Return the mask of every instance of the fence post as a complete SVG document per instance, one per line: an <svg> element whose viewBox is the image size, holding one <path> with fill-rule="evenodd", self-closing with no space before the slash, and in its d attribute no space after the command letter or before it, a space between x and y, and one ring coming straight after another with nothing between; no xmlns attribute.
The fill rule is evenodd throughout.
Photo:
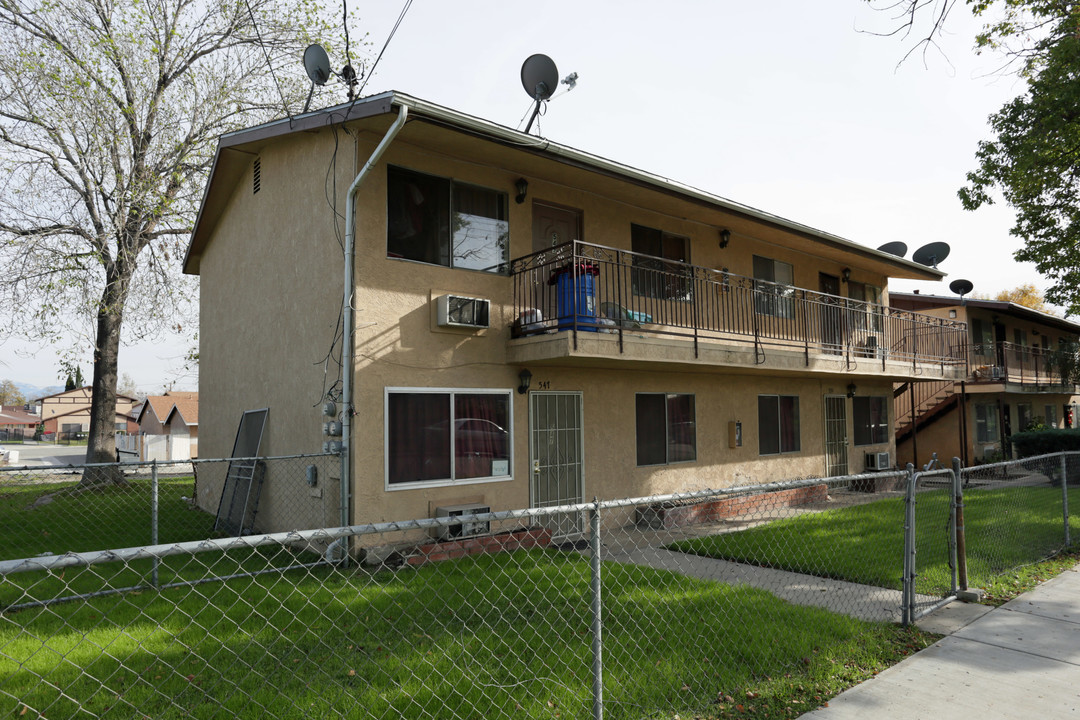
<svg viewBox="0 0 1080 720"><path fill-rule="evenodd" d="M156 459L152 461L151 470L151 544L156 546L159 541L159 493L158 470ZM152 584L156 589L159 585L159 559L155 556L153 560L152 579Z"/></svg>
<svg viewBox="0 0 1080 720"><path fill-rule="evenodd" d="M1071 544L1071 539L1069 518L1068 497L1067 454L1062 451L1061 458L1061 473L1062 479L1064 535L1064 544L1067 549Z"/></svg>
<svg viewBox="0 0 1080 720"><path fill-rule="evenodd" d="M902 591L902 626L909 626L913 620L912 608L914 604L914 551L915 547L914 534L914 503L915 475L913 463L907 463L907 482L904 524L903 564Z"/></svg>
<svg viewBox="0 0 1080 720"><path fill-rule="evenodd" d="M590 522L590 545L592 624L593 678L593 720L602 720L603 714L602 651L601 580L600 504L598 499L594 497L594 506L589 510Z"/></svg>
<svg viewBox="0 0 1080 720"><path fill-rule="evenodd" d="M954 514L953 523L953 535L954 569L952 595L957 594L958 589L967 591L968 587L968 582L966 560L966 541L964 519L964 507L961 477L962 471L962 463L959 457L954 457L952 461L953 473Z"/></svg>

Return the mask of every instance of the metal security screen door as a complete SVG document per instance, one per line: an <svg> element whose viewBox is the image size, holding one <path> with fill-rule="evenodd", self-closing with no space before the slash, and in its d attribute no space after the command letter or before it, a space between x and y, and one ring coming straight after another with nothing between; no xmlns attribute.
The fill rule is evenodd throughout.
<svg viewBox="0 0 1080 720"><path fill-rule="evenodd" d="M847 400L846 396L824 396L825 422L825 440L826 476L831 477L846 475L848 471L848 441L846 412Z"/></svg>
<svg viewBox="0 0 1080 720"><path fill-rule="evenodd" d="M536 507L548 507L580 503L583 498L583 442L582 395L578 392L531 392L529 396L530 426L531 506ZM585 531L581 512L564 515L551 516L547 522L556 537L565 538L577 535Z"/></svg>

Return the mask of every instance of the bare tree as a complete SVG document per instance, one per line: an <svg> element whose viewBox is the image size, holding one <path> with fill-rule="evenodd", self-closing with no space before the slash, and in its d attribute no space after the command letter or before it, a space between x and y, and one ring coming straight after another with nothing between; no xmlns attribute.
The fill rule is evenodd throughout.
<svg viewBox="0 0 1080 720"><path fill-rule="evenodd" d="M194 314L195 286L178 269L212 157L214 139L223 132L285 114L289 106L300 107L307 87L300 61L304 45L329 31L314 0L50 0L0 0L0 236L0 296L5 304L23 310L13 317L14 330L23 336L54 340L81 336L93 350L93 394L87 462L107 462L114 458L113 431L120 340L153 336L165 327L182 328Z"/></svg>

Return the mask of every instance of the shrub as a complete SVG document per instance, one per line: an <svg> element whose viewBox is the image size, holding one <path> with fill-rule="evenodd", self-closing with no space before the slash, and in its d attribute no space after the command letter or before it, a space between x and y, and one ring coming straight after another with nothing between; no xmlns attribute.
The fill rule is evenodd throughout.
<svg viewBox="0 0 1080 720"><path fill-rule="evenodd" d="M1054 453L1064 451L1080 451L1080 430L1072 429L1047 429L1021 432L1011 435L1011 441L1018 458Z"/></svg>

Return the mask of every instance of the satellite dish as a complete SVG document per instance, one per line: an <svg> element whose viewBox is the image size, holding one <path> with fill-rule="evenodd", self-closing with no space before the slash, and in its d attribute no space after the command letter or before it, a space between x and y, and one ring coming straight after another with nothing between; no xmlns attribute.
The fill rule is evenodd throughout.
<svg viewBox="0 0 1080 720"><path fill-rule="evenodd" d="M540 100L548 100L557 88L559 83L557 67L551 58L542 54L534 54L525 60L521 69L521 78L523 86L530 97Z"/></svg>
<svg viewBox="0 0 1080 720"><path fill-rule="evenodd" d="M304 50L304 64L306 72L312 84L303 112L307 114L313 94L315 85L325 85L331 74L329 58L324 48L317 44L311 44Z"/></svg>
<svg viewBox="0 0 1080 720"><path fill-rule="evenodd" d="M521 78L523 87L529 96L535 100L536 105L525 131L528 134L540 110L541 102L548 100L558 87L559 80L557 67L551 58L542 54L534 54L525 60L521 69Z"/></svg>
<svg viewBox="0 0 1080 720"><path fill-rule="evenodd" d="M932 267L936 269L939 263L945 260L949 254L950 248L948 244L944 242L935 242L922 246L913 253L912 260L917 263Z"/></svg>
<svg viewBox="0 0 1080 720"><path fill-rule="evenodd" d="M973 283L966 279L957 279L950 283L949 287L951 291L961 296L961 297L969 293L973 290Z"/></svg>
<svg viewBox="0 0 1080 720"><path fill-rule="evenodd" d="M878 249L879 251L894 255L903 258L907 251L907 247L905 243L900 241L894 241L883 244Z"/></svg>
<svg viewBox="0 0 1080 720"><path fill-rule="evenodd" d="M329 58L324 48L320 45L316 44L312 44L307 47L304 52L304 63L305 69L309 78L313 83L321 86L326 84L331 74L330 63Z"/></svg>

